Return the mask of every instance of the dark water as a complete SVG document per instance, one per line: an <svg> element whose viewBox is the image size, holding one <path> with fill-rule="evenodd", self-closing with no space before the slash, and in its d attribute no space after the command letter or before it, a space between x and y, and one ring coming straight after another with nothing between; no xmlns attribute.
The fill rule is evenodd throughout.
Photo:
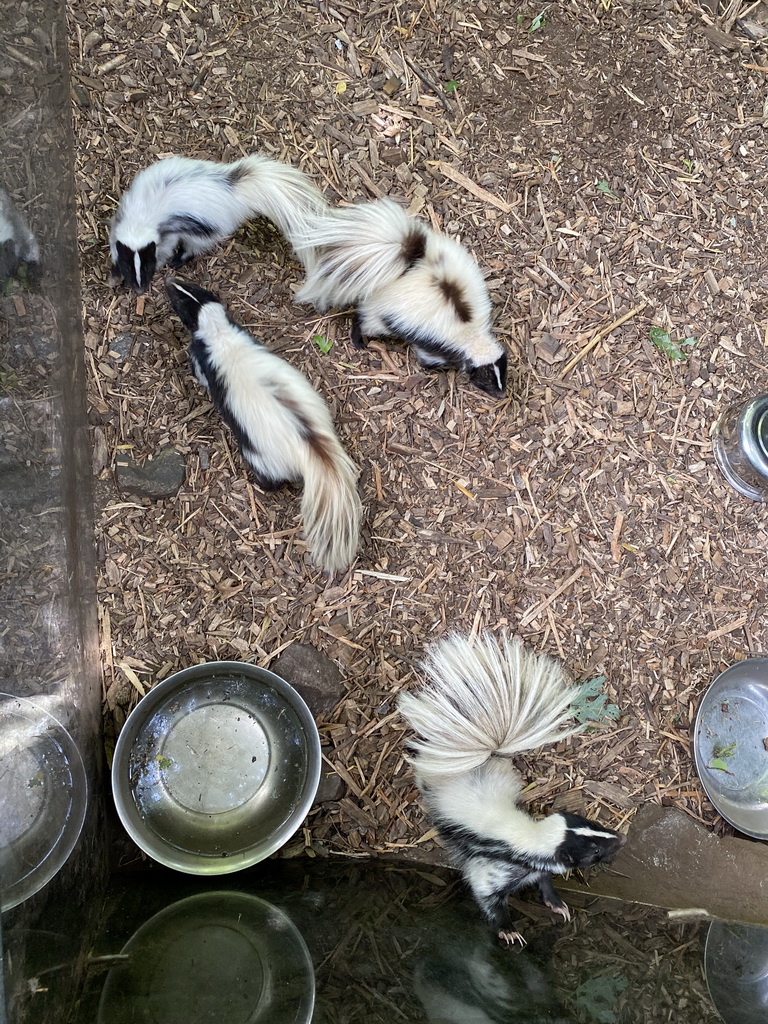
<svg viewBox="0 0 768 1024"><path fill-rule="evenodd" d="M712 1024L716 1019L701 971L706 925L670 923L664 913L602 900L575 904L572 924L553 923L550 914L531 902L518 922L529 943L525 950L499 948L452 872L341 860L273 861L238 876L203 881L160 872L115 876L105 907L104 927L92 951L87 983L75 1023L228 1024L294 1024L311 1020L316 1024L420 1022L447 1024L537 1024L541 1022L686 1022ZM259 912L249 925L253 896L275 908L272 917ZM314 986L314 1014L306 1009ZM285 941L291 926L301 938Z"/></svg>

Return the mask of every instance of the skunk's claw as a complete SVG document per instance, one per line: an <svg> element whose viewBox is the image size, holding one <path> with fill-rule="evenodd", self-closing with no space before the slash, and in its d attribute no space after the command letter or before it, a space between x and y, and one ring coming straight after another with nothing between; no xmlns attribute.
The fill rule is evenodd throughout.
<svg viewBox="0 0 768 1024"><path fill-rule="evenodd" d="M563 918L565 922L570 922L571 918L571 913L568 907L565 903L555 904L551 902L546 902L546 906L554 913L557 914Z"/></svg>
<svg viewBox="0 0 768 1024"><path fill-rule="evenodd" d="M506 944L506 946L514 946L515 942L520 942L521 948L527 945L527 942L521 933L513 931L499 931L498 936L500 940Z"/></svg>

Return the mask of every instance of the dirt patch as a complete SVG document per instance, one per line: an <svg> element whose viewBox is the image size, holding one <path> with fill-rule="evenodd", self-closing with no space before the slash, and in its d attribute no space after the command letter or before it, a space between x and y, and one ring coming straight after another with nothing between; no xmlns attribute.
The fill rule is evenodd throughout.
<svg viewBox="0 0 768 1024"><path fill-rule="evenodd" d="M314 813L296 848L352 853L409 848L428 837L406 762L394 702L428 643L448 629L508 628L563 659L577 678L602 674L623 717L529 763L534 806L579 805L611 825L624 826L639 803L664 800L722 828L693 774L688 733L700 694L720 667L767 647L768 513L730 491L714 466L708 430L724 403L764 387L766 376L765 74L743 66L767 61L735 37L731 49L713 47L700 13L682 3L551 7L540 30L527 30L538 11L509 4L337 5L152 4L147 2L71 8L85 320L92 424L101 452L99 550L106 721L114 733L143 688L177 668L214 657L269 661L293 640L314 644L343 667L348 693L322 725L325 753L348 787L344 797ZM458 376L423 372L403 349L352 350L347 316L318 317L290 301L301 277L296 262L274 238L250 229L191 267L196 280L221 292L235 317L305 373L330 403L342 440L360 467L366 524L359 562L345 577L328 582L305 559L295 493L263 494L252 484L228 434L187 370L184 337L157 285L143 304L107 288L106 221L136 170L170 152L230 160L254 149L286 159L311 173L332 200L348 202L385 194L404 199L413 213L464 239L488 274L498 334L514 355L511 400L494 406ZM128 499L116 490L113 468L121 451L143 460L169 444L186 457L187 479L176 498L154 504ZM648 340L652 323L694 341L685 360L670 363ZM327 356L311 342L316 333L335 343Z"/></svg>

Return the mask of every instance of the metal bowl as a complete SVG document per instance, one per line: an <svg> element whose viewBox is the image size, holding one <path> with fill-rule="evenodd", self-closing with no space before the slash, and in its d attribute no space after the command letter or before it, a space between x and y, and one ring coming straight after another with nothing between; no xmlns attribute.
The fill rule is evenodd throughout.
<svg viewBox="0 0 768 1024"><path fill-rule="evenodd" d="M3 913L39 891L61 868L71 853L80 835L87 807L87 780L82 760L75 742L62 724L34 702L8 694L0 694L0 902Z"/></svg>
<svg viewBox="0 0 768 1024"><path fill-rule="evenodd" d="M731 486L744 495L756 501L768 501L768 391L745 402L734 403L723 411L713 427L712 436L713 453L721 471Z"/></svg>
<svg viewBox="0 0 768 1024"><path fill-rule="evenodd" d="M155 915L137 931L122 950L121 962L108 973L99 1003L98 1024L188 1024L192 1021L220 1022L224 1024L309 1024L313 1016L315 986L312 958L298 929L283 911L258 897L238 892L203 893L177 902Z"/></svg>
<svg viewBox="0 0 768 1024"><path fill-rule="evenodd" d="M705 951L705 974L711 998L725 1024L764 1024L768 1015L768 928L714 920L711 924L707 936Z"/></svg>
<svg viewBox="0 0 768 1024"><path fill-rule="evenodd" d="M119 816L131 837L147 854L164 865L187 873L211 875L235 872L260 861L282 846L299 827L315 798L320 776L320 741L313 717L302 698L286 681L264 669L240 662L214 662L179 671L156 686L142 699L126 721L116 745L112 770L113 795Z"/></svg>
<svg viewBox="0 0 768 1024"><path fill-rule="evenodd" d="M768 658L754 658L737 663L720 674L707 691L698 710L694 732L694 751L696 767L707 795L719 813L739 831L758 839L768 839Z"/></svg>

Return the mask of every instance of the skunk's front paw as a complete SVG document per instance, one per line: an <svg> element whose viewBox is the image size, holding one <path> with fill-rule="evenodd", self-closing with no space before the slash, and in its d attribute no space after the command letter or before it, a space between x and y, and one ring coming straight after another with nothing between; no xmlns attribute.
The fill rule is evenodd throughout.
<svg viewBox="0 0 768 1024"><path fill-rule="evenodd" d="M545 905L554 913L562 916L565 922L570 922L571 918L571 914L569 908L564 902L560 901L557 903L545 901Z"/></svg>
<svg viewBox="0 0 768 1024"><path fill-rule="evenodd" d="M520 942L521 948L528 944L521 933L513 931L499 931L498 936L500 940L508 946L514 946L515 942Z"/></svg>
<svg viewBox="0 0 768 1024"><path fill-rule="evenodd" d="M186 251L182 242L180 242L173 253L167 261L167 265L170 269L177 270L181 268L191 261L194 254Z"/></svg>

